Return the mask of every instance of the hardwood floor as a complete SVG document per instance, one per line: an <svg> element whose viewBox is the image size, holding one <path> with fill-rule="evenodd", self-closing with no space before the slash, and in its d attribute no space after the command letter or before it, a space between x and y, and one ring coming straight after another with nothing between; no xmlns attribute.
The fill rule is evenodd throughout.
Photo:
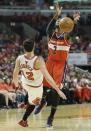
<svg viewBox="0 0 91 131"><path fill-rule="evenodd" d="M91 104L77 104L75 105L62 105L58 107L58 110L55 116L54 122L53 125L54 128L50 130L56 131L91 131ZM23 115L24 111L25 110L19 109L8 109L10 110L5 109L1 109L0 112L0 131L48 131L46 130L50 131L45 127L47 119L48 116L50 111L50 107L45 107L40 114L36 115L36 117L33 113L28 119L29 127L25 128L22 127L17 124L21 119Z"/></svg>

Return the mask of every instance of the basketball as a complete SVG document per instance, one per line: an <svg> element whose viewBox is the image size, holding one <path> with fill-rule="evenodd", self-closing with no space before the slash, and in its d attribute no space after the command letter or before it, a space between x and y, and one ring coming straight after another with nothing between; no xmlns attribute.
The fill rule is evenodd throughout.
<svg viewBox="0 0 91 131"><path fill-rule="evenodd" d="M59 24L59 28L64 32L68 33L72 31L74 27L74 22L71 18L67 17L65 17L61 19Z"/></svg>

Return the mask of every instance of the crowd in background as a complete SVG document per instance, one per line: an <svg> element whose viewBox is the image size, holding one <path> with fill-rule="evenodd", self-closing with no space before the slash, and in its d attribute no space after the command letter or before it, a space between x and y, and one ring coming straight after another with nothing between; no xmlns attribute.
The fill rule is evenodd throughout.
<svg viewBox="0 0 91 131"><path fill-rule="evenodd" d="M15 16L1 16L1 20L3 23L4 19L6 23L8 23L7 27L10 27L12 31L14 31L18 34L24 38L25 34L23 28L24 28L21 23L23 22L27 24L28 26L32 26L31 27L39 32L39 35L37 40L39 43L38 38L39 40L42 39L45 35L46 37L46 28L49 22L53 16L53 14L47 15L49 16L45 15L44 15L40 13L26 14L24 13L20 16L18 16L18 14L13 15ZM82 51L90 53L91 51L91 40L90 36L91 30L91 24L90 26L91 20L91 14L88 14L82 13L81 16L79 23L77 24L75 29L73 33L72 32L71 43L71 51L74 52L84 52ZM67 14L68 17L71 14Z"/></svg>
<svg viewBox="0 0 91 131"><path fill-rule="evenodd" d="M6 108L9 108L9 102L13 103L13 106L11 107L17 107L23 100L24 102L24 97L26 93L24 90L22 93L22 88L21 88L16 92L14 85L12 85L12 75L15 63L15 60L18 55L23 53L22 43L25 38L24 37L24 33L25 33L23 29L22 24L19 23L19 24L15 22L15 23L12 28L12 24L10 28L11 30L11 34L8 34L8 33L5 29L0 31L0 94L4 95L5 99L5 101L4 105L6 105ZM91 101L91 95L90 89L91 91L91 85L90 81L91 81L86 73L83 73L79 71L74 68L73 69L68 67L67 72L67 76L64 87L64 91L68 97L68 99L66 103L81 103L85 101ZM45 16L41 14L32 14L28 17L32 20L26 23L33 28L39 32L37 36L36 34L36 51L34 51L38 54L41 54L45 59L46 60L48 52L47 47L46 28L46 27L50 20L52 16ZM71 47L70 52L77 52L75 53L82 52L86 52L90 53L91 51L91 40L89 36L85 31L86 28L81 27L81 24L85 24L80 22L82 22L81 20L76 29L76 35L74 35L74 31L71 35ZM88 93L84 93L87 91ZM89 27L90 29L91 27L91 26ZM20 30L21 28L22 30L22 31ZM86 95L87 94L88 94L90 95Z"/></svg>
<svg viewBox="0 0 91 131"><path fill-rule="evenodd" d="M53 5L55 2L55 0L0 0L0 5L16 6L28 6L32 8L36 8L37 7L39 9L49 9L49 7ZM85 6L88 7L89 7L91 3L89 0L88 2L86 1L87 2L83 1L78 2L80 1L76 2L78 1L74 2L76 1L68 1L64 2L66 1L62 1L60 2L62 6L66 9L75 9L73 8L77 9L82 7L82 4L85 8ZM79 8L78 6L79 4Z"/></svg>

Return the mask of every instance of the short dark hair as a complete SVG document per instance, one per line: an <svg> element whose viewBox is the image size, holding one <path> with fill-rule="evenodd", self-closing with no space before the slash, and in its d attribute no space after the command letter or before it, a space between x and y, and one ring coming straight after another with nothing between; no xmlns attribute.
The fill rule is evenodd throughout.
<svg viewBox="0 0 91 131"><path fill-rule="evenodd" d="M23 46L26 52L31 52L33 50L34 46L34 40L27 39L27 41L26 39L23 43Z"/></svg>

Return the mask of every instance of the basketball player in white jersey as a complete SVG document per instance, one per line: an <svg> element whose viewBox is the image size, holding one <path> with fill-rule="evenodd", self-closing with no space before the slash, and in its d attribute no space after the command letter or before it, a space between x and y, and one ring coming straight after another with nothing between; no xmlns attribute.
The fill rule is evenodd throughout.
<svg viewBox="0 0 91 131"><path fill-rule="evenodd" d="M16 87L18 87L18 77L20 70L21 72L21 79L23 88L28 92L28 100L29 104L24 115L22 119L19 123L21 126L26 127L28 126L27 121L27 119L29 116L33 111L35 107L35 105L39 105L42 97L43 91L43 75L46 79L55 90L56 90L60 97L63 97L61 98L66 99L66 97L62 91L61 92L59 88L58 87L60 86L56 85L56 84L53 79L49 74L46 68L45 63L42 57L35 56L34 53L34 41L30 40L26 40L23 45L25 50L25 54L18 56L18 58L16 60L15 68L13 74L13 81Z"/></svg>

